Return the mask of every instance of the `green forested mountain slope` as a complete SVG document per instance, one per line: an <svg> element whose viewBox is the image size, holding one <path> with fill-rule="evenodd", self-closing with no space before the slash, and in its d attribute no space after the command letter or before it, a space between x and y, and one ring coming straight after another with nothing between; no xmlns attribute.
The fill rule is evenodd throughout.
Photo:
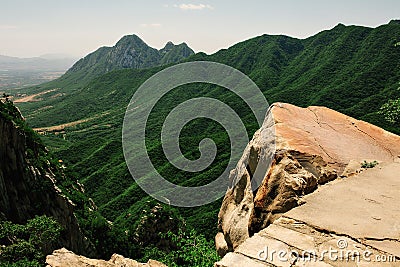
<svg viewBox="0 0 400 267"><path fill-rule="evenodd" d="M102 47L75 63L65 76L73 75L78 73L82 76L88 76L91 78L117 69L130 68L136 69L153 67L159 65L178 62L195 53L184 43L178 45L168 42L164 48L160 50L150 47L136 35L129 35L122 38L112 47Z"/></svg>
<svg viewBox="0 0 400 267"><path fill-rule="evenodd" d="M70 93L73 91L82 89L89 82L93 79L114 70L125 69L138 69L149 68L168 64L177 63L194 54L194 51L184 43L176 45L171 42L167 43L164 48L158 50L149 46L135 34L123 36L113 47L101 47L78 61L61 77L55 80L27 90L29 92L39 92L56 88L60 89L58 93ZM22 89L24 93L26 90Z"/></svg>
<svg viewBox="0 0 400 267"><path fill-rule="evenodd" d="M257 55L257 48L253 49L261 62L253 60L251 56L243 57L234 64L231 59L227 59L226 51L219 52L209 57L209 59L235 66L250 76L265 92L267 99L271 102L279 101L292 103L300 106L315 105L323 105L355 117L363 119L372 119L373 115L386 100L398 96L399 92L395 90L398 86L400 71L400 47L395 45L400 41L400 25L397 20L374 29L356 26L345 26L340 24L331 30L322 32L305 40L297 40L296 45L290 46L290 42L286 36L274 37L262 36L235 46L229 49L230 54L243 55L242 46L248 42L255 47L267 39L276 38L276 50L270 49ZM378 118L371 121L376 124L385 126L383 121ZM266 57L269 53L276 57L269 61ZM288 51L293 51L294 57L290 58Z"/></svg>
<svg viewBox="0 0 400 267"><path fill-rule="evenodd" d="M377 112L386 99L400 97L399 85L400 79L400 46L396 45L400 40L400 24L396 20L388 24L375 28L339 25L332 29L303 40L282 36L263 35L240 43L211 55L200 53L189 57L186 61L206 60L224 63L240 70L251 77L262 90L270 103L278 101L291 103L299 106L322 105L373 123L399 134L399 129L386 123ZM76 66L59 80L31 89L32 92L45 91L55 87L60 89L41 95L42 101L18 104L33 127L52 126L85 119L76 125L65 128L61 133L50 133L44 136L45 141L85 185L87 192L95 201L104 216L123 228L134 223L140 218L126 214L138 214L150 199L133 181L125 165L121 143L121 127L125 109L136 89L148 78L165 67L116 70L99 76L88 81L87 77L95 77L106 68L112 69L114 65L108 65L107 60L100 60L108 50L101 49L78 65L81 71ZM213 138L219 149L218 157L211 167L201 173L187 174L174 169L163 156L158 134L166 114L179 103L197 96L207 96L220 99L235 109L246 123L250 135L258 128L245 105L238 97L223 89L213 86L196 84L178 88L163 98L153 112L148 125L149 138L148 145L152 158L159 171L171 180L191 185L201 184L218 176L223 170L229 155L229 139L221 127L206 120L196 120L191 123L192 128L181 135L181 141L186 157L193 158L199 157L198 144L203 137ZM190 225L211 238L214 234L220 202L199 208L178 210ZM167 57L177 58L172 51L165 52L163 64L173 62ZM73 87L70 83L71 77L78 73ZM85 78L77 79L85 73L94 73ZM146 55L153 55L154 50L147 50ZM146 62L139 67L150 67Z"/></svg>

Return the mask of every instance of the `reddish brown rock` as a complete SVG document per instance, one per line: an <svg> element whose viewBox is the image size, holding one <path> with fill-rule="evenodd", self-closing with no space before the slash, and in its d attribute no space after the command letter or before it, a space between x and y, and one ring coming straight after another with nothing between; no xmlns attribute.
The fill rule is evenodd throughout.
<svg viewBox="0 0 400 267"><path fill-rule="evenodd" d="M400 154L400 137L368 123L360 121L325 107L318 107L300 108L289 104L277 103L270 110L273 116L274 125L268 118L260 130L256 132L235 169L231 173L229 180L235 185L226 192L219 215L219 237L224 236L229 251L233 251L249 237L265 228L282 214L303 203L302 196L312 192L321 185L340 177L344 177L361 172L361 162L365 161L392 162L397 161ZM251 189L252 175L256 166L268 161L264 157L274 151L273 140L275 140L276 152L263 180L260 187L254 193ZM220 251L226 251L226 248L216 248ZM275 131L275 139L270 134Z"/></svg>
<svg viewBox="0 0 400 267"><path fill-rule="evenodd" d="M275 104L272 110L275 123L275 127L277 139L277 149L295 150L307 154L321 156L325 161L338 170L342 167L346 166L350 160L366 160L392 161L400 152L400 137L371 124L355 119L325 107L317 107L301 108L288 104Z"/></svg>

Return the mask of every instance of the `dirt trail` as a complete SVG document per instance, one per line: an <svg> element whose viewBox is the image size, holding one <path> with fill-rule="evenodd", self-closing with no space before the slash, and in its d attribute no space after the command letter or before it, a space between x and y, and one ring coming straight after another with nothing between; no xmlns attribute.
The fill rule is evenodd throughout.
<svg viewBox="0 0 400 267"><path fill-rule="evenodd" d="M53 126L37 128L34 128L33 130L39 133L52 132L60 132L65 130L65 128L71 127L90 121L94 120L109 114L109 112L104 112L104 113L88 118L75 121L62 124Z"/></svg>
<svg viewBox="0 0 400 267"><path fill-rule="evenodd" d="M54 126L38 128L34 128L34 131L41 133L44 132L56 132L63 131L65 128L75 126L79 124L87 122L95 118L90 118L88 119L84 119L72 122L67 123Z"/></svg>
<svg viewBox="0 0 400 267"><path fill-rule="evenodd" d="M38 97L42 95L44 95L48 93L56 91L58 89L53 89L49 90L35 94L26 96L24 97L13 100L14 103L18 103L35 102L40 101L40 99L35 99Z"/></svg>

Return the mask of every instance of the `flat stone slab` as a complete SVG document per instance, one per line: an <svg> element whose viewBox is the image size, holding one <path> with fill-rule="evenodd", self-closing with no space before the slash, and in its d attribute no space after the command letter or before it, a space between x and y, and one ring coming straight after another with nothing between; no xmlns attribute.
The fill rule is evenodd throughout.
<svg viewBox="0 0 400 267"><path fill-rule="evenodd" d="M400 164L396 163L389 163L366 170L359 175L347 178L329 185L323 186L313 193L304 197L305 204L286 213L285 216L308 224L320 229L324 229L330 232L342 233L357 239L385 239L400 240Z"/></svg>
<svg viewBox="0 0 400 267"><path fill-rule="evenodd" d="M368 240L364 242L366 243L366 244L379 250L387 252L394 255L395 256L400 258L400 242L398 241L386 240L380 241L372 240ZM399 267L400 265L400 260L399 262Z"/></svg>
<svg viewBox="0 0 400 267"><path fill-rule="evenodd" d="M311 250L315 248L315 241L313 237L281 226L276 224L273 224L259 232L260 235L276 239L277 240L284 240L285 243L290 246L296 248L300 250L306 251Z"/></svg>
<svg viewBox="0 0 400 267"><path fill-rule="evenodd" d="M232 252L225 255L225 256L222 260L214 264L214 267L241 267L245 266L258 267L263 267L272 266L265 263L259 262L247 257L237 253L232 253Z"/></svg>
<svg viewBox="0 0 400 267"><path fill-rule="evenodd" d="M218 266L273 266L296 267L351 267L400 266L400 176L400 163L384 163L372 169L364 170L361 174L344 179L334 181L321 187L313 193L304 197L305 204L291 210L278 219L272 224L244 242L232 253L227 254L220 263L226 265L214 265ZM283 251L284 255L278 255Z"/></svg>
<svg viewBox="0 0 400 267"><path fill-rule="evenodd" d="M292 264L289 252L291 251L291 247L285 243L281 241L267 237L263 236L260 234L255 234L254 236L248 239L235 250L235 252L260 261L271 264L273 266L290 267ZM287 254L285 255L277 255L281 250Z"/></svg>
<svg viewBox="0 0 400 267"><path fill-rule="evenodd" d="M299 151L313 155L319 155L324 158L326 162L334 162L347 164L351 160L359 161L366 160L376 160L386 162L391 162L400 154L400 137L369 123L355 119L331 109L324 107L317 107L313 106L306 108L302 108L286 103L277 103L273 105L272 112L276 122L275 126L275 130L277 138L277 148L283 147L289 149ZM279 141L284 139L284 143Z"/></svg>

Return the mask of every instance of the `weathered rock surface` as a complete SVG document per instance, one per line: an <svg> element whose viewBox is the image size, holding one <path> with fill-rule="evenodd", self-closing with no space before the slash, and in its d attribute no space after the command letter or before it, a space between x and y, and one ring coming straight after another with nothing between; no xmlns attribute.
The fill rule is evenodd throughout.
<svg viewBox="0 0 400 267"><path fill-rule="evenodd" d="M289 104L277 103L270 109L275 123L275 138L276 153L260 186L257 191L250 190L255 166L260 162L264 164L269 161L264 157L274 148L268 147L274 144L271 140L272 122L267 120L262 127L254 136L245 151L235 170L231 172L230 180L235 186L227 190L219 215L219 240L223 234L227 247L220 239L216 246L220 255L233 251L237 254L244 255L248 258L255 258L243 252L241 244L258 237L263 230L288 211L304 203L304 205L294 210L300 210L307 205L309 200L304 196L316 190L322 185L341 177L351 177L360 173L361 161L374 161L392 163L398 160L400 153L400 137L370 124L352 118L324 107L318 107L300 108ZM233 265L226 262L239 256L234 256L230 253L216 266L248 266L246 265ZM332 217L345 218L342 212L336 214L333 210L325 209ZM314 213L307 216L318 219L318 213ZM381 187L379 192L384 196L386 188ZM323 210L325 206L319 202L314 202ZM384 247L396 247L391 243L386 243ZM400 219L399 209L394 217ZM326 187L332 190L330 182ZM266 262L256 262L261 265ZM327 197L322 195L321 200ZM366 191L366 195L372 195Z"/></svg>
<svg viewBox="0 0 400 267"><path fill-rule="evenodd" d="M220 262L216 263L216 267L249 266L333 266L337 267L346 266L400 266L400 211L399 207L400 199L400 180L397 175L400 171L400 163L385 163L380 166L365 171L358 175L336 181L320 188L312 194L305 196L305 204L286 213L267 227L246 240L233 252L228 253ZM280 251L285 252L279 256Z"/></svg>
<svg viewBox="0 0 400 267"><path fill-rule="evenodd" d="M47 256L46 261L48 267L85 267L89 266L98 267L168 267L158 261L150 260L146 263L139 263L136 261L122 256L114 253L109 261L95 259L91 259L81 256L79 256L68 250L63 248L53 252L52 254Z"/></svg>
<svg viewBox="0 0 400 267"><path fill-rule="evenodd" d="M68 198L63 195L61 191L55 184L56 178L51 168L44 166L39 167L38 164L33 162L35 160L27 158L29 153L35 155L41 151L45 151L44 147L28 136L26 131L14 123L12 117L6 117L1 109L0 119L0 218L6 219L16 223L22 224L38 215L46 215L55 218L61 225L64 229L60 246L64 246L79 253L92 255L93 248L82 233L77 220L74 214L74 205ZM22 116L15 107L14 119L22 119ZM75 185L79 188L79 183ZM55 248L51 248L49 253ZM1 105L5 105L2 101Z"/></svg>

